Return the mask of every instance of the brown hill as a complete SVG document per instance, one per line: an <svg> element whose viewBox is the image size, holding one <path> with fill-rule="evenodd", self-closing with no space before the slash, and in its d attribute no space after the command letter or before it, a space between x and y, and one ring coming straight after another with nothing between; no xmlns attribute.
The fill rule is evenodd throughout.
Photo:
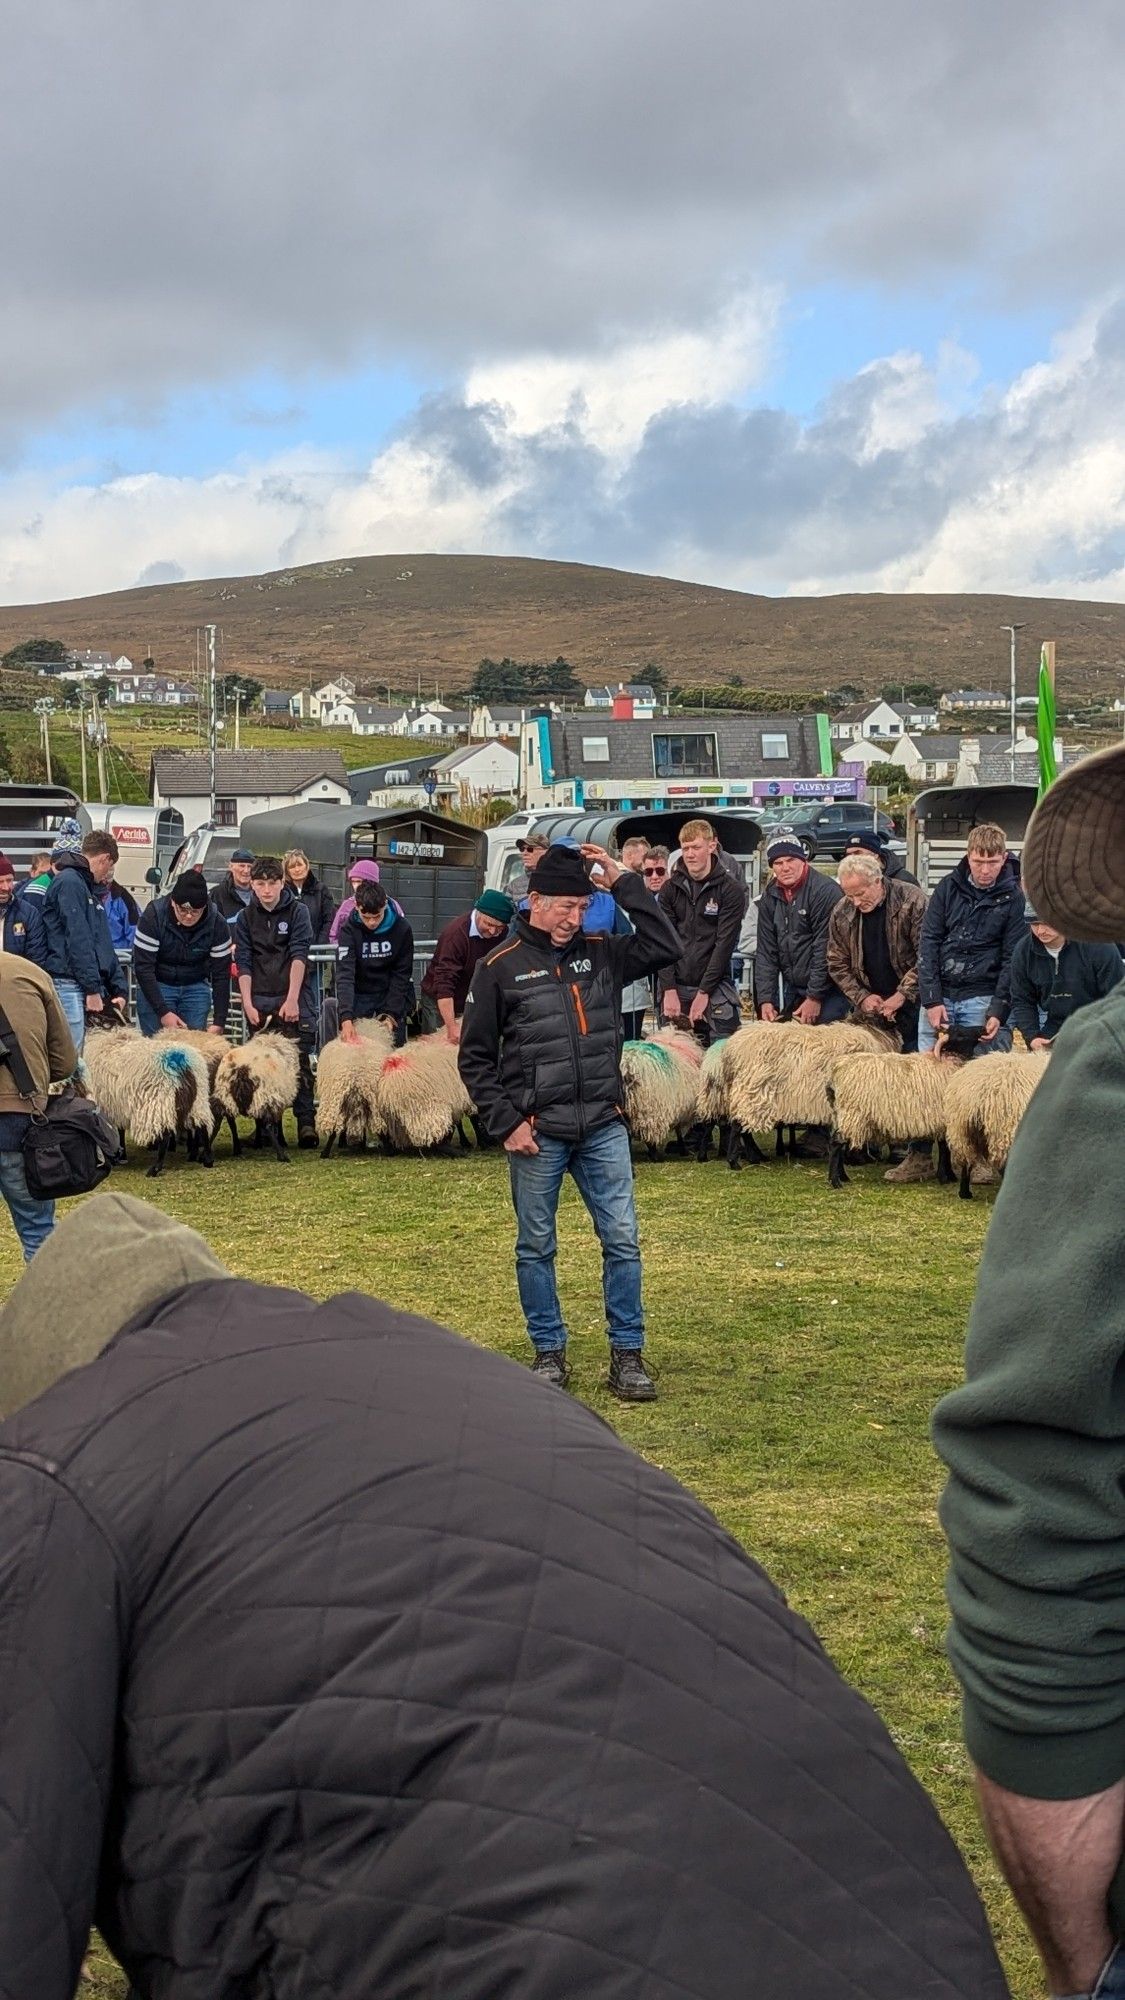
<svg viewBox="0 0 1125 2000"><path fill-rule="evenodd" d="M150 650L162 672L195 672L198 628L211 621L221 626L223 666L284 687L316 683L346 671L367 691L388 683L397 690L464 687L482 655L548 660L563 654L587 683L635 678L656 661L672 683L704 686L739 675L746 686L811 694L849 682L871 692L892 679L925 679L940 686L1007 686L1008 642L1002 623L1022 622L1020 691L1031 689L1040 640L1057 639L1060 693L1116 695L1125 679L1125 604L965 595L865 595L779 599L592 566L517 558L418 555L355 558L251 576L154 586L50 604L0 608L0 651L33 635L140 659Z"/></svg>

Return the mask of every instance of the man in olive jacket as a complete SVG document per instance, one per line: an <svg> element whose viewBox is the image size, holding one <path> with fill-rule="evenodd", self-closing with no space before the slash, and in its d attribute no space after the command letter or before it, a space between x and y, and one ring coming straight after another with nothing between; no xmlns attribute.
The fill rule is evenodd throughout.
<svg viewBox="0 0 1125 2000"><path fill-rule="evenodd" d="M521 1303L535 1354L534 1373L562 1388L569 1378L566 1338L555 1274L557 1208L565 1175L571 1173L593 1220L603 1251L603 1287L610 1351L610 1389L623 1401L650 1401L657 1393L640 1357L645 1335L641 1290L641 1268L629 1136L623 1121L624 1090L620 1069L623 989L630 981L669 963L678 951L676 935L640 879L601 848L550 846L535 868L527 913L517 915L511 937L478 963L469 991L459 1045L460 1075L490 1134L507 1150L517 1227L516 1264ZM582 932L593 867L633 927L627 933Z"/></svg>
<svg viewBox="0 0 1125 2000"><path fill-rule="evenodd" d="M1053 1995L1125 1995L1125 1540L1125 985L1063 1024L1046 1073L1017 1133L987 1241L969 1330L965 1382L938 1406L933 1436L950 1474L940 1513L950 1545L950 1657L962 1686L964 1729L990 1839L1038 1944ZM1074 765L1046 794L1033 819L1023 855L1024 879L1038 917L1066 936L1107 944L1125 934L1125 748L1117 747Z"/></svg>
<svg viewBox="0 0 1125 2000"><path fill-rule="evenodd" d="M326 1300L232 1277L194 1230L116 1193L71 1209L0 1315L0 1998L72 2000L92 1920L147 2000L734 2000L1004 2000L1006 1988L965 1866L886 1731L762 1571L696 1499L572 1399L546 1392L512 1361L358 1291Z"/></svg>

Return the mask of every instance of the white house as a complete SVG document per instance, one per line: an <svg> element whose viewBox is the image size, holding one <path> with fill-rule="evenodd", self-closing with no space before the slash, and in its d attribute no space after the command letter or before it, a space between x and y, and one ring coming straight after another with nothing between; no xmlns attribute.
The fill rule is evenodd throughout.
<svg viewBox="0 0 1125 2000"><path fill-rule="evenodd" d="M351 798L346 771L338 751L219 751L216 763L215 825L237 828L246 815L310 801L347 805ZM171 806L183 813L185 834L209 822L211 812L208 756L197 753L162 751L153 754L150 766L150 799L155 807Z"/></svg>
<svg viewBox="0 0 1125 2000"><path fill-rule="evenodd" d="M625 694L634 701L633 719L644 719L644 711L653 712L656 704L656 692L650 684L619 683L616 688L606 686L587 687L584 698L584 707L611 710L616 696Z"/></svg>
<svg viewBox="0 0 1125 2000"><path fill-rule="evenodd" d="M154 705L185 707L196 705L197 691L193 684L177 681L167 676L138 673L129 673L114 677L112 697L115 706Z"/></svg>
<svg viewBox="0 0 1125 2000"><path fill-rule="evenodd" d="M893 761L885 744L866 739L858 739L840 745L841 763L861 765L865 772L875 763Z"/></svg>
<svg viewBox="0 0 1125 2000"><path fill-rule="evenodd" d="M443 705L429 704L420 709L406 712L390 733L414 737L456 739L457 735L468 734L470 719L469 711L453 711Z"/></svg>
<svg viewBox="0 0 1125 2000"><path fill-rule="evenodd" d="M889 761L904 770L912 782L940 783L952 778L957 769L964 743L960 736L923 733L908 735L899 740L890 754Z"/></svg>
<svg viewBox="0 0 1125 2000"><path fill-rule="evenodd" d="M894 703L881 699L875 702L859 703L838 712L830 724L831 739L836 742L850 742L863 739L895 740L910 732L935 727L937 720L937 711L932 705L915 703Z"/></svg>
<svg viewBox="0 0 1125 2000"><path fill-rule="evenodd" d="M330 710L339 703L349 700L356 692L355 683L346 677L341 676L304 697L302 701L302 714L306 704L310 719L320 721L325 719L322 711L326 708Z"/></svg>
<svg viewBox="0 0 1125 2000"><path fill-rule="evenodd" d="M397 725L404 720L405 712L401 707L382 704L356 697L351 702L339 704L333 719L346 723L352 734L361 736L398 733Z"/></svg>
<svg viewBox="0 0 1125 2000"><path fill-rule="evenodd" d="M1009 698L1001 693L976 689L961 689L944 693L940 699L940 707L944 710L978 710L1003 709L1007 707Z"/></svg>
<svg viewBox="0 0 1125 2000"><path fill-rule="evenodd" d="M470 733L473 738L507 738L518 739L521 725L529 704L518 706L494 702L477 705L471 710ZM536 702L530 705L538 709L542 704Z"/></svg>
<svg viewBox="0 0 1125 2000"><path fill-rule="evenodd" d="M434 767L441 779L450 779L455 786L458 804L493 796L517 797L519 788L520 760L517 751L505 743L489 740L460 748L439 758Z"/></svg>

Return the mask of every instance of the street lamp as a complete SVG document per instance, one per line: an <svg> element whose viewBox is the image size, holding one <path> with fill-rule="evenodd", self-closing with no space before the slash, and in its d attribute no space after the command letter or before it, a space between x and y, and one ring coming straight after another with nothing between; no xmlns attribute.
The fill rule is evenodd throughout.
<svg viewBox="0 0 1125 2000"><path fill-rule="evenodd" d="M1005 624L1001 628L1010 634L1010 772L1013 783L1015 778L1016 724L1016 690L1017 632L1025 628L1024 622Z"/></svg>

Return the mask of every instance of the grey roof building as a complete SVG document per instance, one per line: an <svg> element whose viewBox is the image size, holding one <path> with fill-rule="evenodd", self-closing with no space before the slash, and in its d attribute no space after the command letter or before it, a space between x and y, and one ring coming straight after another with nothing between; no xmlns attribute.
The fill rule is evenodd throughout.
<svg viewBox="0 0 1125 2000"><path fill-rule="evenodd" d="M249 750L235 752L219 751L216 762L216 791L232 796L293 794L322 778L348 788L348 774L338 751L300 750L289 751ZM157 789L162 797L205 797L210 795L209 757L204 754L160 750L151 757L149 793L151 797Z"/></svg>
<svg viewBox="0 0 1125 2000"><path fill-rule="evenodd" d="M618 721L598 710L583 710L573 714L530 717L524 731L524 783L528 805L591 798L605 802L665 798L672 804L690 797L703 801L729 794L749 798L753 780L772 781L783 794L795 779L814 779L830 766L826 717L822 734L819 717L792 713L652 717Z"/></svg>

